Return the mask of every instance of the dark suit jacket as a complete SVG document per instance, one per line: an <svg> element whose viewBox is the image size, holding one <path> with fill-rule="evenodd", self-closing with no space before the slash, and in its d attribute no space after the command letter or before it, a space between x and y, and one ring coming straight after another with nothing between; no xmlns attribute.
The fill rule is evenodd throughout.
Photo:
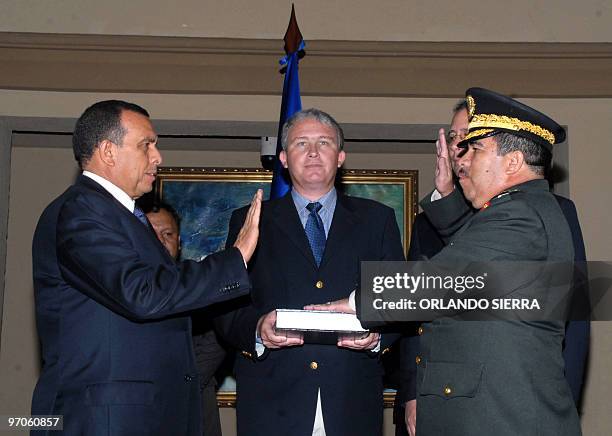
<svg viewBox="0 0 612 436"><path fill-rule="evenodd" d="M417 330L413 327L400 339L400 385L396 397L396 406L401 406L407 401L416 398L416 367L415 360L418 353L418 337ZM424 213L419 213L415 218L412 229L410 245L407 257L407 261L418 261L430 258L436 254L443 248L444 244L433 226L429 221ZM401 413L403 416L403 408Z"/></svg>
<svg viewBox="0 0 612 436"><path fill-rule="evenodd" d="M565 365L565 376L570 386L576 404L579 405L581 397L589 345L590 329L590 320L573 320L568 322L566 327L563 354ZM574 249L576 267L582 270L585 278L586 276L586 255L584 242L575 206L571 200L557 195L554 195L570 227Z"/></svg>
<svg viewBox="0 0 612 436"><path fill-rule="evenodd" d="M580 423L564 373L564 365L561 353L565 324L559 321L518 322L514 321L457 321L447 317L423 325L423 332L420 338L420 355L417 380L417 433L428 435L438 434L553 435L580 435ZM476 213L458 231L454 231L454 222L449 221L446 205L458 200L453 195L432 203L425 201L421 205L440 234L451 236L451 241L432 260L459 267L471 261L547 261L572 263L574 258L572 239L569 227L545 180L534 180L514 187L511 192L492 200L489 207ZM529 296L532 288L527 287L519 290L520 295Z"/></svg>
<svg viewBox="0 0 612 436"><path fill-rule="evenodd" d="M382 366L376 354L339 348L335 345L306 344L298 347L267 351L261 359L249 358L255 356L255 324L258 317L276 308L300 309L309 303L322 303L347 297L356 286L359 276L360 261L375 260L404 260L403 250L393 210L374 201L339 195L321 266L317 267L290 193L281 199L263 202L259 246L249 265L250 278L253 284L252 305L237 312L238 316L223 327L225 338L244 353L236 361L238 434L243 435L279 435L312 436L318 391L320 387L325 428L328 435L374 436L382 432ZM235 211L231 219L228 243L232 243L245 216L246 209Z"/></svg>
<svg viewBox="0 0 612 436"><path fill-rule="evenodd" d="M405 421L404 405L408 401L416 398L416 375L417 369L415 361L419 351L418 330L411 324L399 342L400 351L399 366L400 379L394 405L394 422L396 426L396 436L408 436ZM413 223L409 250L407 256L407 261L420 261L434 256L443 248L444 243L424 213L417 214Z"/></svg>
<svg viewBox="0 0 612 436"><path fill-rule="evenodd" d="M175 263L153 233L97 183L82 175L75 184L45 209L38 223L33 242L33 265L37 327L42 348L43 368L32 399L32 414L64 415L64 435L195 435L200 433L200 401L197 375L192 348L190 319L183 312L205 306L247 293L249 282L241 255L237 248L210 256L200 263L188 261Z"/></svg>

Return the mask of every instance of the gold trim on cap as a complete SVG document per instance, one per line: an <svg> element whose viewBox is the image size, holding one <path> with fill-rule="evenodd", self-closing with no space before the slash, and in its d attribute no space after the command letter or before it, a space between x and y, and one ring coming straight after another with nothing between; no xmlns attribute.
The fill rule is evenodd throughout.
<svg viewBox="0 0 612 436"><path fill-rule="evenodd" d="M468 108L468 118L474 117L473 116L475 112L476 106L474 98L470 95L467 95L466 100Z"/></svg>
<svg viewBox="0 0 612 436"><path fill-rule="evenodd" d="M479 129L468 133L462 140L462 143L464 143L472 138L483 135L485 135L494 131L494 129Z"/></svg>
<svg viewBox="0 0 612 436"><path fill-rule="evenodd" d="M553 133L546 129L538 125L533 124L527 121L524 121L517 118L500 115L490 114L477 114L470 119L469 126L470 129L477 128L502 128L507 130L516 131L524 130L542 138L551 144L555 144L555 137ZM475 136L471 132L463 139L466 140Z"/></svg>

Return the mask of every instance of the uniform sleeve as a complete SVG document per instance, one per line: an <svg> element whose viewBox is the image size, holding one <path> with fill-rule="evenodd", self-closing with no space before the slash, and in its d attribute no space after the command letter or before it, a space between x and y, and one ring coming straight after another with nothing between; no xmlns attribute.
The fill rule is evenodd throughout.
<svg viewBox="0 0 612 436"><path fill-rule="evenodd" d="M403 336L400 340L399 344L400 360L399 364L400 374L399 388L396 394L396 403L403 404L416 398L416 378L417 372L416 357L419 353L419 338L417 334Z"/></svg>
<svg viewBox="0 0 612 436"><path fill-rule="evenodd" d="M447 196L435 201L431 201L431 194L427 195L420 203L427 217L433 225L440 236L446 241L466 223L471 218L474 213L473 209L469 207L461 191L456 188L452 193Z"/></svg>

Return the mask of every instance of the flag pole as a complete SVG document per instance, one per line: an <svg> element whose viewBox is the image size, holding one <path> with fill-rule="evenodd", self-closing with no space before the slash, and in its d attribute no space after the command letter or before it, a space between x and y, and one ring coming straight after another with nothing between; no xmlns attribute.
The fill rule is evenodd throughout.
<svg viewBox="0 0 612 436"><path fill-rule="evenodd" d="M305 54L304 49L305 45L296 18L294 5L292 5L291 14L288 27L284 37L284 48L286 55L280 62L282 67L280 72L285 74L284 80L278 131L277 137L276 156L273 173L273 177L270 195L270 199L279 198L283 196L290 191L291 185L285 170L280 162L279 155L282 149L282 128L286 121L295 113L302 109L301 103L298 66L299 61Z"/></svg>

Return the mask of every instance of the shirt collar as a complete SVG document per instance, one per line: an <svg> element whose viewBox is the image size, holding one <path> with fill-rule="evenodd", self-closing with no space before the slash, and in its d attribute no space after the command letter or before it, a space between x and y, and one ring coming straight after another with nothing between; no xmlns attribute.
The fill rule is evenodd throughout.
<svg viewBox="0 0 612 436"><path fill-rule="evenodd" d="M132 213L134 212L135 202L130 196L118 187L111 182L104 178L94 173L85 170L82 174L96 182L100 185L114 197L118 201Z"/></svg>
<svg viewBox="0 0 612 436"><path fill-rule="evenodd" d="M321 210L325 209L329 209L336 201L337 197L337 192L334 186L332 189L324 195L317 200L311 201L307 199L301 195L294 189L291 190L291 194L298 213L305 209L308 204L312 202L319 202L322 206Z"/></svg>

